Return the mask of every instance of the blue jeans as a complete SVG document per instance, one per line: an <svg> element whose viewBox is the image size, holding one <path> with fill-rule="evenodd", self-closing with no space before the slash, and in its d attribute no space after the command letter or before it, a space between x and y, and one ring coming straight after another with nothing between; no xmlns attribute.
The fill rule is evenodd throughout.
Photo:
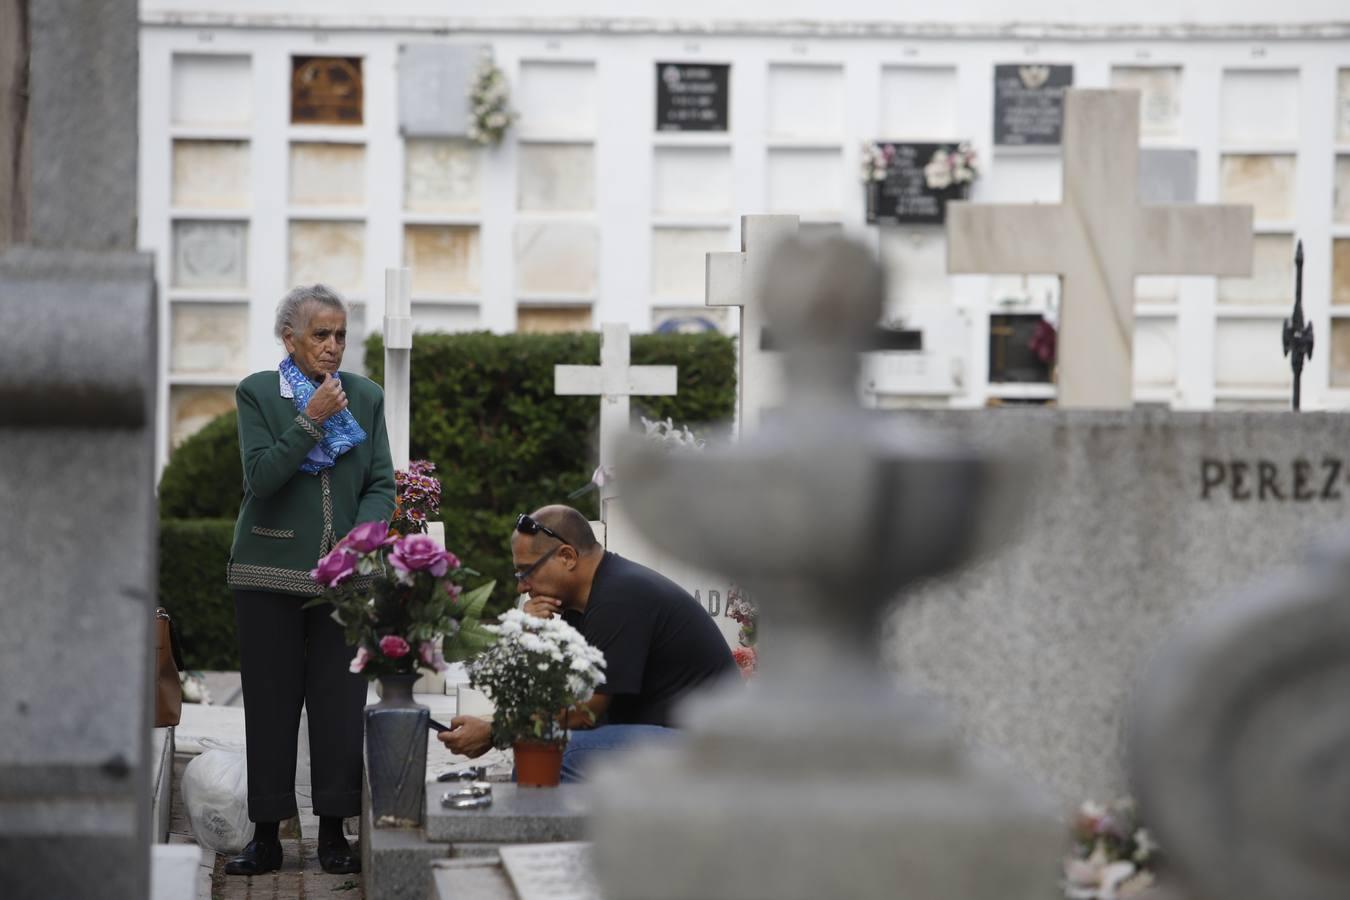
<svg viewBox="0 0 1350 900"><path fill-rule="evenodd" d="M573 730L563 755L561 780L565 783L574 783L585 780L585 775L594 765L603 764L603 757L613 751L625 748L635 743L668 740L676 734L675 730L661 726L640 725L607 725L585 730Z"/></svg>

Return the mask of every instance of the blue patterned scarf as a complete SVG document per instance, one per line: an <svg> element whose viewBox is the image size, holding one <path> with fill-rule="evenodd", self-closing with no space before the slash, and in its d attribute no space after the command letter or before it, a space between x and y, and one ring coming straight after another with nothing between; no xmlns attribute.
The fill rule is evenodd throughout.
<svg viewBox="0 0 1350 900"><path fill-rule="evenodd" d="M323 424L324 438L312 448L300 466L300 470L312 474L334 466L338 457L366 440L366 434L349 410L345 409L329 417ZM310 400L316 390L314 386L288 355L279 365L281 396L291 399L299 413L304 414Z"/></svg>

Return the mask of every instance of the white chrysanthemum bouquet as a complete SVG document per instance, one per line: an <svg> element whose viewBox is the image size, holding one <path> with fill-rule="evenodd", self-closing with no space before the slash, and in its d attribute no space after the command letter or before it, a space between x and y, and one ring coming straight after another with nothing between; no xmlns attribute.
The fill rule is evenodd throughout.
<svg viewBox="0 0 1350 900"><path fill-rule="evenodd" d="M504 72L486 55L478 65L469 91L470 111L468 129L468 137L479 144L495 146L500 143L509 128L519 116L509 105L509 89Z"/></svg>

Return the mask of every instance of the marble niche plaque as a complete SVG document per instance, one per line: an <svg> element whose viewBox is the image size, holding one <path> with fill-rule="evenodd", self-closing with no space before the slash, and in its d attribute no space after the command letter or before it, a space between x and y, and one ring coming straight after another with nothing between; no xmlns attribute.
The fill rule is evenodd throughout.
<svg viewBox="0 0 1350 900"><path fill-rule="evenodd" d="M773 64L769 66L767 126L770 137L794 139L836 138L845 132L845 83L843 66L830 65L807 65Z"/></svg>
<svg viewBox="0 0 1350 900"><path fill-rule="evenodd" d="M887 272L888 296L886 306L886 315L893 318L916 306L947 303L951 300L951 283L946 270L946 243L944 230L936 226L899 226L881 225L880 230L880 253Z"/></svg>
<svg viewBox="0 0 1350 900"><path fill-rule="evenodd" d="M590 305L574 305L572 306L522 306L517 308L517 322L516 331L520 333L550 334L593 330L593 317Z"/></svg>
<svg viewBox="0 0 1350 900"><path fill-rule="evenodd" d="M1140 94L1140 138L1172 138L1181 136L1181 103L1182 71L1181 67L1157 66L1117 66L1111 70L1111 86L1115 88L1139 90Z"/></svg>
<svg viewBox="0 0 1350 900"><path fill-rule="evenodd" d="M1350 155L1340 155L1336 157L1335 174L1335 183L1333 205L1333 221L1337 224L1350 224Z"/></svg>
<svg viewBox="0 0 1350 900"><path fill-rule="evenodd" d="M176 126L248 127L253 121L251 57L243 55L198 54L174 54L171 69L171 119Z"/></svg>
<svg viewBox="0 0 1350 900"><path fill-rule="evenodd" d="M1176 384L1178 364L1178 332L1176 319L1168 317L1136 317L1134 336L1134 382L1137 387L1172 387Z"/></svg>
<svg viewBox="0 0 1350 900"><path fill-rule="evenodd" d="M586 143L521 143L518 149L518 180L517 209L523 212L586 212L595 209L595 157L593 145Z"/></svg>
<svg viewBox="0 0 1350 900"><path fill-rule="evenodd" d="M243 141L174 140L173 146L172 206L177 209L243 209L250 205L250 144Z"/></svg>
<svg viewBox="0 0 1350 900"><path fill-rule="evenodd" d="M363 144L297 142L290 145L289 176L289 200L293 207L359 207L365 202L366 168L366 152Z"/></svg>
<svg viewBox="0 0 1350 900"><path fill-rule="evenodd" d="M593 225L579 223L523 223L517 225L515 248L516 286L518 291L529 294L569 294L592 295L596 292L598 265L598 233Z"/></svg>
<svg viewBox="0 0 1350 900"><path fill-rule="evenodd" d="M733 207L733 185L731 149L715 147L672 147L656 147L653 159L653 214L659 216L728 215Z"/></svg>
<svg viewBox="0 0 1350 900"><path fill-rule="evenodd" d="M291 123L298 125L335 125L358 126L363 124L363 60L359 57L292 56Z"/></svg>
<svg viewBox="0 0 1350 900"><path fill-rule="evenodd" d="M177 220L173 224L173 258L171 281L172 287L192 289L241 289L246 287L248 227L245 222Z"/></svg>
<svg viewBox="0 0 1350 900"><path fill-rule="evenodd" d="M467 135L470 110L469 94L475 72L481 60L490 52L490 48L479 45L428 44L400 44L398 55L399 107L400 132L406 137L463 137Z"/></svg>
<svg viewBox="0 0 1350 900"><path fill-rule="evenodd" d="M885 66L882 70L880 98L880 134L885 141L912 140L947 140L960 133L957 112L960 108L956 67L946 66Z"/></svg>
<svg viewBox="0 0 1350 900"><path fill-rule="evenodd" d="M410 212L477 213L481 206L481 150L470 141L447 139L409 139L405 143L404 209Z"/></svg>
<svg viewBox="0 0 1350 900"><path fill-rule="evenodd" d="M1223 72L1220 108L1220 135L1225 145L1280 145L1297 143L1299 136L1299 74L1297 70L1270 69L1230 69Z"/></svg>
<svg viewBox="0 0 1350 900"><path fill-rule="evenodd" d="M1215 356L1215 379L1217 387L1234 388L1282 388L1291 384L1292 376L1289 364L1282 351L1282 319L1277 317L1265 318L1251 318L1219 319L1216 325Z"/></svg>
<svg viewBox="0 0 1350 900"><path fill-rule="evenodd" d="M1332 241L1332 304L1337 305L1350 305L1350 238L1337 238Z"/></svg>
<svg viewBox="0 0 1350 900"><path fill-rule="evenodd" d="M482 328L478 305L452 305L439 303L419 302L414 300L412 304L413 328L416 333L428 333L432 332L451 333L475 330Z"/></svg>
<svg viewBox="0 0 1350 900"><path fill-rule="evenodd" d="M235 375L248 373L248 304L177 302L171 305L171 329L170 370L176 374L214 374Z"/></svg>
<svg viewBox="0 0 1350 900"><path fill-rule="evenodd" d="M1294 186L1296 157L1292 155L1226 154L1221 157L1220 176L1220 202L1228 204L1251 204L1254 209L1254 221L1259 222L1288 222L1294 217Z"/></svg>
<svg viewBox="0 0 1350 900"><path fill-rule="evenodd" d="M294 285L322 283L348 294L360 293L364 290L365 238L365 226L364 222L292 221L289 227L289 244L288 251L290 283Z"/></svg>
<svg viewBox="0 0 1350 900"><path fill-rule="evenodd" d="M1330 325L1331 334L1330 377L1332 387L1350 387L1350 319L1332 318Z"/></svg>
<svg viewBox="0 0 1350 900"><path fill-rule="evenodd" d="M450 226L410 225L405 227L404 242L404 265L412 270L412 291L414 296L445 295L476 296L480 290L480 252L479 229L475 226Z"/></svg>
<svg viewBox="0 0 1350 900"><path fill-rule="evenodd" d="M830 149L795 149L775 148L768 151L768 201L770 213L794 213L809 219L838 219L844 204L844 183L843 156L841 151Z"/></svg>
<svg viewBox="0 0 1350 900"><path fill-rule="evenodd" d="M1350 144L1350 68L1338 69L1337 84L1336 130L1338 143Z"/></svg>
<svg viewBox="0 0 1350 900"><path fill-rule="evenodd" d="M598 106L596 70L593 63L527 60L521 62L519 86L514 98L514 104L520 115L519 131L526 136L561 137L595 137L598 120Z"/></svg>
<svg viewBox="0 0 1350 900"><path fill-rule="evenodd" d="M176 448L184 441L218 416L235 408L234 387L207 387L175 385L170 388L170 420L169 427L170 449Z"/></svg>
<svg viewBox="0 0 1350 900"><path fill-rule="evenodd" d="M695 304L705 294L706 253L731 250L731 231L727 229L679 228L657 228L653 230L651 262L651 291L656 298L684 300Z"/></svg>
<svg viewBox="0 0 1350 900"><path fill-rule="evenodd" d="M1292 305L1295 286L1294 241L1291 236L1280 234L1259 234L1253 236L1253 253L1252 276L1248 278L1218 278L1217 297L1220 303L1252 305Z"/></svg>
<svg viewBox="0 0 1350 900"><path fill-rule="evenodd" d="M1138 166L1139 202L1147 205L1192 204L1196 203L1198 176L1198 151L1186 149L1142 148L1140 152Z"/></svg>
<svg viewBox="0 0 1350 900"><path fill-rule="evenodd" d="M1064 91L1073 85L1073 66L1065 64L1020 63L996 65L994 77L994 144L1001 146L1054 146L1060 144L1064 118Z"/></svg>

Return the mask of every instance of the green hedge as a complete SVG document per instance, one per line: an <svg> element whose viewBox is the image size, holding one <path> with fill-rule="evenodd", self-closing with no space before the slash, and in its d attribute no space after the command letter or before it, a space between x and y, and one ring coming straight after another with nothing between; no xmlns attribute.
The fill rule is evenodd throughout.
<svg viewBox="0 0 1350 900"><path fill-rule="evenodd" d="M179 632L186 668L205 670L238 670L233 598L225 582L225 571L233 537L234 519L162 519L160 523L159 604L168 610Z"/></svg>
<svg viewBox="0 0 1350 900"><path fill-rule="evenodd" d="M488 612L495 613L511 603L513 585L507 540L516 514L550 503L570 502L593 518L597 513L594 492L569 502L568 494L588 484L597 462L598 398L554 396L554 364L598 364L599 335L591 333L551 335L468 334L417 334L413 350L411 456L436 462L443 489L442 512L448 547L499 584ZM237 514L242 480L233 412L212 422L174 451L161 482L161 595L178 598L183 608L174 613L181 621L196 614L192 591L164 581L169 574L200 591L202 615L214 624L222 598L225 555L199 531L179 534L176 519L233 519ZM717 334L633 336L633 365L678 365L678 395L671 397L635 397L632 402L634 417L669 418L696 429L731 419L735 400L735 352L732 340ZM377 334L366 341L366 369L376 381L383 381L383 345ZM233 654L232 624L228 644L220 651ZM170 562L170 552L189 556Z"/></svg>

